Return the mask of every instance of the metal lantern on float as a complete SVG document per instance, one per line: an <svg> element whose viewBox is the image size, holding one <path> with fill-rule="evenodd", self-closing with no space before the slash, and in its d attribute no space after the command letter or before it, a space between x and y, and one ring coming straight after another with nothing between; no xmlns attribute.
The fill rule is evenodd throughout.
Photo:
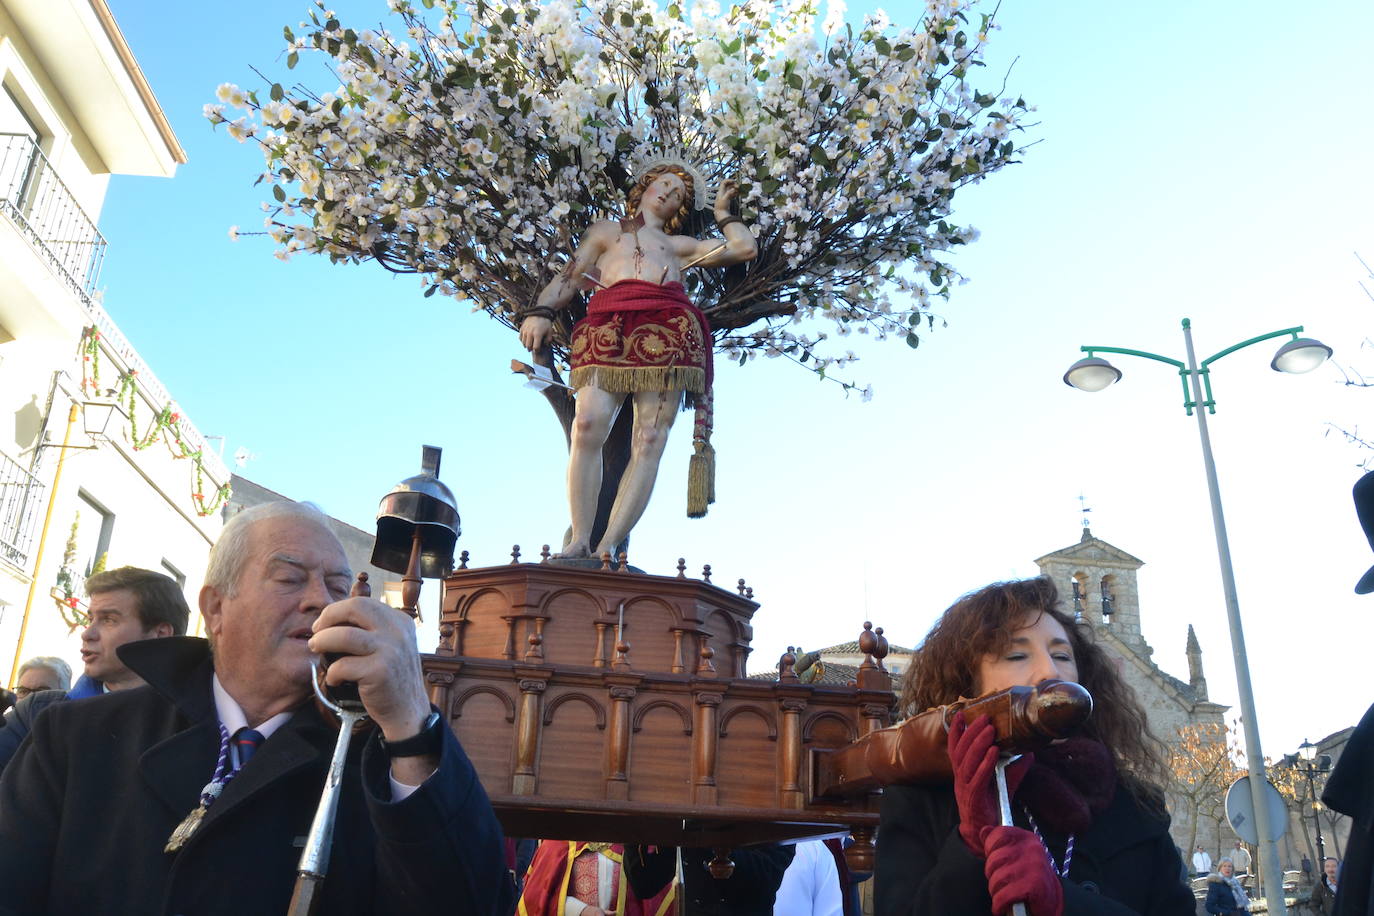
<svg viewBox="0 0 1374 916"><path fill-rule="evenodd" d="M452 570L456 540L461 533L460 519L453 493L438 478L442 449L423 445L421 472L398 483L381 501L377 516L377 533L371 562L380 569L403 574L403 609L415 616L421 578L445 578Z"/></svg>

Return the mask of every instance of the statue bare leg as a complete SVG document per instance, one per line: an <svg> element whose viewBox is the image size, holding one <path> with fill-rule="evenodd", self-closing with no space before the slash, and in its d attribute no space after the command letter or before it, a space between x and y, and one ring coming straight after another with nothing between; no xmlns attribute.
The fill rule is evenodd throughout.
<svg viewBox="0 0 1374 916"><path fill-rule="evenodd" d="M603 538L596 548L595 555L614 549L637 523L646 507L655 482L662 455L682 397L681 390L637 392L633 394L634 414L630 460L624 472ZM594 510L596 501L594 496L591 505Z"/></svg>
<svg viewBox="0 0 1374 916"><path fill-rule="evenodd" d="M590 384L578 389L573 423L567 478L571 517L571 531L569 540L559 557L578 558L591 556L590 543L591 528L594 523L602 481L602 447L625 399L625 394L612 394Z"/></svg>

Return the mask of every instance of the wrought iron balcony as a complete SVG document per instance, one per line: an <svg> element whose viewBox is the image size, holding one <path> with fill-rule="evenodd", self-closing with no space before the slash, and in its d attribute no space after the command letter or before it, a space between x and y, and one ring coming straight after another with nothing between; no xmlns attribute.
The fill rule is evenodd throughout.
<svg viewBox="0 0 1374 916"><path fill-rule="evenodd" d="M105 239L62 181L36 142L29 135L0 133L0 211L10 218L55 271L84 303L88 303L97 283L107 244Z"/></svg>
<svg viewBox="0 0 1374 916"><path fill-rule="evenodd" d="M43 484L33 475L4 453L0 453L0 558L22 570L27 568L35 522L43 504Z"/></svg>

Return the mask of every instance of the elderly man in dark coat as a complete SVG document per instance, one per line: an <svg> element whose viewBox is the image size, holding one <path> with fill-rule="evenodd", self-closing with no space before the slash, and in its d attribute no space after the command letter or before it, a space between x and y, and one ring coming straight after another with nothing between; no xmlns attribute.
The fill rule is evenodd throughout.
<svg viewBox="0 0 1374 916"><path fill-rule="evenodd" d="M212 552L199 604L215 651L203 640L180 637L126 644L119 656L149 684L135 689L56 705L37 720L28 741L0 780L0 914L284 913L288 905L303 842L319 798L338 728L312 701L309 663L312 653L341 654L328 670L329 683L355 682L374 725L354 742L344 775L330 864L318 913L335 914L441 912L505 916L512 900L499 827L467 756L425 696L412 621L377 601L349 596L350 576L344 553L320 512L299 503L273 503L247 510L230 521ZM200 818L184 841L168 843L172 833Z"/></svg>

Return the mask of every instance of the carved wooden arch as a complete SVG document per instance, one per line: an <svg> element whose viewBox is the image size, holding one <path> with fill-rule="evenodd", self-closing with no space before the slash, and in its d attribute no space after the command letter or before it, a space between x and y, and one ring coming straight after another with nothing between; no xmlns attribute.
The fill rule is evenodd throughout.
<svg viewBox="0 0 1374 916"><path fill-rule="evenodd" d="M479 685L470 688L457 696L450 704L450 719L459 718L462 714L461 710L469 699L476 694L483 693L495 696L501 700L506 710L506 721L513 724L517 715L514 702L505 692L495 687L487 685Z"/></svg>
<svg viewBox="0 0 1374 916"><path fill-rule="evenodd" d="M586 599L590 604L600 609L601 614L611 613L601 598L586 589L574 587L566 587L550 593L535 612L538 616L549 617L553 616L549 609L564 595L574 594Z"/></svg>
<svg viewBox="0 0 1374 916"><path fill-rule="evenodd" d="M670 708L678 714L683 724L683 733L690 736L692 732L692 726L691 717L687 710L679 704L669 700L662 699L652 701L637 709L632 719L632 730L637 733L642 729L642 721L647 713L655 708L664 707Z"/></svg>
<svg viewBox="0 0 1374 916"><path fill-rule="evenodd" d="M641 595L624 601L628 613L635 605L652 605L667 612L670 627L682 625L682 619L676 607L663 599L650 595ZM608 613L617 614L618 602L616 606L608 608Z"/></svg>
<svg viewBox="0 0 1374 916"><path fill-rule="evenodd" d="M726 725L740 714L749 713L755 715L762 719L768 730L767 737L771 740L777 740L777 731L774 719L761 707L754 705L741 705L731 709L722 716L719 725L719 737L727 737Z"/></svg>
<svg viewBox="0 0 1374 916"><path fill-rule="evenodd" d="M803 727L802 738L803 743L812 740L817 723L829 719L839 722L845 727L849 742L855 741L858 737L858 729L856 724L849 718L839 713L832 711L825 711L809 718Z"/></svg>
<svg viewBox="0 0 1374 916"><path fill-rule="evenodd" d="M606 717L604 708L588 695L577 692L561 694L546 705L543 718L543 725L548 726L552 724L554 712L567 702L576 701L583 703L592 709L595 715L596 727L600 730L604 730L606 726Z"/></svg>
<svg viewBox="0 0 1374 916"><path fill-rule="evenodd" d="M459 620L468 620L471 607L480 600L490 594L496 594L500 599L509 603L507 594L500 587L491 586L478 589L472 594L467 596L458 612Z"/></svg>
<svg viewBox="0 0 1374 916"><path fill-rule="evenodd" d="M702 628L728 646L733 646L741 641L741 636L738 623L728 612L720 608L716 608L708 612L702 620ZM726 629L725 633L716 633L716 620L723 621Z"/></svg>

